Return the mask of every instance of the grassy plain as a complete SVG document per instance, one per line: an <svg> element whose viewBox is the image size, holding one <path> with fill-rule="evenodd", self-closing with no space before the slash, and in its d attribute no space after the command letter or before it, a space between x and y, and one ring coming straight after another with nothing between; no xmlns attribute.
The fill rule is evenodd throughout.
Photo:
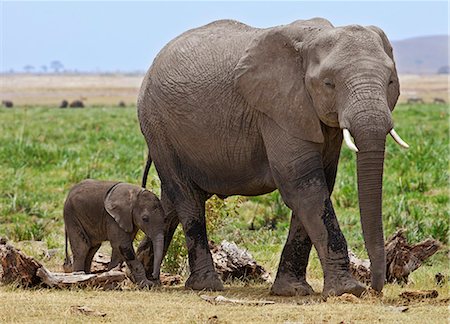
<svg viewBox="0 0 450 324"><path fill-rule="evenodd" d="M63 258L63 232L62 209L65 196L72 185L85 178L112 179L139 184L147 150L139 130L135 107L119 108L104 106L84 109L58 109L47 107L0 109L0 236L6 236L54 270L58 270ZM197 293L185 291L180 287L166 288L156 292L131 291L112 292L72 290L64 291L38 289L26 291L9 287L0 287L0 322L35 322L58 321L81 322L87 320L86 315L72 314L69 306L85 305L108 314L105 318L88 317L90 321L232 322L360 322L386 321L395 322L444 322L448 317L448 287L438 288L434 283L434 275L439 271L449 276L447 248L412 275L412 283L402 288L396 285L387 285L383 298L358 300L332 299L325 303L317 296L306 298L276 298L268 295L269 285L230 283L223 294L229 297L276 300L277 305L260 307L220 305L212 306L201 300ZM402 150L391 139L387 139L386 159L384 181L384 212L385 234L390 235L399 227L407 228L410 241L415 242L431 236L448 244L449 210L449 138L448 107L441 105L399 105L394 112L397 130L410 145L410 150ZM224 238L248 249L258 261L274 275L289 224L289 212L276 192L263 196L250 198L232 197L222 201L216 198L210 202L208 212L210 238L218 242ZM340 223L350 247L360 256L364 255L357 200L355 156L343 147L333 200ZM438 289L440 295L438 300L408 304L409 309L403 313L398 307L406 303L397 294L406 289ZM166 260L166 269L183 271L183 267L176 269L175 264L185 254L183 236L178 232L171 254L173 260ZM321 270L314 252L309 265L309 279L316 291L321 291ZM152 167L149 186L159 194L159 181ZM43 252L47 249L56 249L57 253L51 260L46 260Z"/></svg>

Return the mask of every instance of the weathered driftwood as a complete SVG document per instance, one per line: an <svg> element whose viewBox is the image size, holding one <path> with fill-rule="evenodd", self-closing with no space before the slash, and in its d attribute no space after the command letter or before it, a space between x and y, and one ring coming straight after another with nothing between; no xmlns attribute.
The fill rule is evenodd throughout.
<svg viewBox="0 0 450 324"><path fill-rule="evenodd" d="M385 247L386 255L386 279L388 283L408 283L409 274L418 269L423 263L427 259L443 247L439 241L432 239L428 239L412 246L407 242L404 229L400 229L386 241ZM359 260L350 250L349 254L351 270L355 278L369 285L370 281L370 260Z"/></svg>
<svg viewBox="0 0 450 324"><path fill-rule="evenodd" d="M200 298L210 303L215 304L230 304L247 305L258 306L274 304L276 303L274 301L260 300L250 300L236 299L232 299L225 297L221 295L215 296L201 295Z"/></svg>
<svg viewBox="0 0 450 324"><path fill-rule="evenodd" d="M45 267L42 267L37 270L37 275L41 278L43 283L50 287L64 288L73 287L100 287L104 289L116 289L123 282L128 279L123 271L113 270L97 274L73 273L56 273L48 271Z"/></svg>
<svg viewBox="0 0 450 324"><path fill-rule="evenodd" d="M357 257L350 249L349 251L350 269L354 277L361 282L362 282L366 284L370 284L371 280L370 267L370 261L365 259L362 260Z"/></svg>
<svg viewBox="0 0 450 324"><path fill-rule="evenodd" d="M40 283L40 279L37 275L37 270L43 266L40 263L32 258L27 256L21 251L16 249L11 245L7 243L6 239L0 237L0 263L1 267L0 282L7 283L15 283L24 287L30 287L35 286Z"/></svg>
<svg viewBox="0 0 450 324"><path fill-rule="evenodd" d="M386 277L388 282L392 282L407 283L409 274L419 268L425 260L434 254L440 249L442 248L442 244L438 241L433 239L427 239L415 245L409 245L404 234L406 230L402 229L394 234L388 241L386 245L387 273Z"/></svg>
<svg viewBox="0 0 450 324"><path fill-rule="evenodd" d="M213 262L216 270L224 281L229 279L252 280L266 282L271 282L271 275L260 265L258 265L249 252L240 248L233 242L228 242L224 240L219 246L210 240L209 245L212 255Z"/></svg>
<svg viewBox="0 0 450 324"><path fill-rule="evenodd" d="M91 264L91 272L94 273L99 273L108 271L108 267L111 260L111 256L98 252L94 255L94 256L93 260Z"/></svg>
<svg viewBox="0 0 450 324"><path fill-rule="evenodd" d="M5 283L15 283L23 287L31 287L39 285L58 288L79 287L99 287L105 289L116 289L127 280L125 267L118 267L106 272L110 259L108 255L100 254L95 256L92 268L95 272L91 274L79 273L64 273L52 272L47 269L40 263L33 258L26 255L22 252L6 242L6 240L0 238L0 282ZM162 273L160 282L164 285L174 285L181 283L182 277L178 275L174 276Z"/></svg>
<svg viewBox="0 0 450 324"><path fill-rule="evenodd" d="M87 306L71 306L70 309L71 313L76 314L81 314L89 316L104 317L107 315L106 313L102 312L96 311Z"/></svg>
<svg viewBox="0 0 450 324"><path fill-rule="evenodd" d="M111 256L101 253L96 253L93 259L91 267L91 273L100 273L108 271L109 262L111 261ZM172 275L168 273L161 273L160 278L161 284L165 286L171 286L175 285L180 284L183 278L179 275ZM126 268L123 263L114 269L124 272L126 272Z"/></svg>

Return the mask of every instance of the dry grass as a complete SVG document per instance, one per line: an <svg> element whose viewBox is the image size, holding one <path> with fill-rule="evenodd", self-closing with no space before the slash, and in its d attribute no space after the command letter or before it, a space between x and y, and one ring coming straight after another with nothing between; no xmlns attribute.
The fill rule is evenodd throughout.
<svg viewBox="0 0 450 324"><path fill-rule="evenodd" d="M406 102L407 99L413 97L421 97L426 102L433 102L434 98L441 98L448 102L449 100L449 75L400 75L400 81L401 91L400 102Z"/></svg>
<svg viewBox="0 0 450 324"><path fill-rule="evenodd" d="M123 291L75 290L24 290L7 287L0 287L0 321L17 323L32 322L112 322L135 323L143 322L152 323L305 323L331 322L329 323L371 323L375 322L392 323L445 323L448 318L448 301L441 296L448 296L448 292L441 288L439 297L431 301L407 302L397 297L402 289L395 285L387 285L383 298L366 297L361 299L344 297L330 298L325 303L319 294L309 297L282 298L268 295L269 285L253 285L246 287L235 285L226 285L226 291L219 294L232 298L271 300L275 301L275 305L258 306L228 305L212 305L200 298L201 293L184 290L181 286L161 289L157 291ZM86 306L95 311L108 314L104 317L90 316L72 311L72 306ZM314 287L320 286L320 282L313 282ZM208 293L208 295L217 295L220 293Z"/></svg>
<svg viewBox="0 0 450 324"><path fill-rule="evenodd" d="M18 75L0 75L0 100L11 100L17 105L58 105L64 99L71 101L75 99L83 99L88 106L97 105L115 105L122 100L128 104L135 104L139 88L144 75L28 75L16 74ZM411 97L421 97L427 102L432 102L435 97L444 98L447 102L449 97L448 75L430 75L426 76L412 75L400 75L401 93L400 102L404 102Z"/></svg>
<svg viewBox="0 0 450 324"><path fill-rule="evenodd" d="M70 102L77 99L83 100L87 106L98 105L117 105L119 101L123 101L127 104L135 104L138 92L143 76L141 75L35 75L30 75L17 74L13 75L0 75L0 99L12 100L17 105L52 105L57 106L64 99Z"/></svg>

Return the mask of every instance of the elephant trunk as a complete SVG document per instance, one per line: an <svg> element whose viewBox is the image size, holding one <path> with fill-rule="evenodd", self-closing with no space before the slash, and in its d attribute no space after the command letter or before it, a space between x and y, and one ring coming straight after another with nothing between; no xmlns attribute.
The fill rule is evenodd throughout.
<svg viewBox="0 0 450 324"><path fill-rule="evenodd" d="M157 280L159 280L160 276L160 269L163 257L164 243L164 236L162 233L155 235L152 239L154 257L153 268L152 279Z"/></svg>
<svg viewBox="0 0 450 324"><path fill-rule="evenodd" d="M371 263L371 279L372 287L377 291L381 291L384 285L386 270L386 266L382 217L382 184L384 156L384 140L380 142L381 151L361 151L357 153L357 167L359 203L361 222L365 243Z"/></svg>
<svg viewBox="0 0 450 324"><path fill-rule="evenodd" d="M350 123L350 131L354 137L357 150L357 165L358 191L360 214L361 222L365 244L371 263L371 287L377 291L381 291L384 285L386 273L386 260L384 244L384 240L382 216L382 189L384 158L386 136L392 128L392 120L387 105L374 106L373 101L369 103L365 102L365 109L358 109L358 113L352 116Z"/></svg>

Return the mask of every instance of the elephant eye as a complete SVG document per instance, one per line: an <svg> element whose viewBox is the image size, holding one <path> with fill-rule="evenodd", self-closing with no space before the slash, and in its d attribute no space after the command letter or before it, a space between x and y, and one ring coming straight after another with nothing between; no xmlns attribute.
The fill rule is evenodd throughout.
<svg viewBox="0 0 450 324"><path fill-rule="evenodd" d="M393 84L393 82L395 81L391 80L389 81L389 85Z"/></svg>
<svg viewBox="0 0 450 324"><path fill-rule="evenodd" d="M334 89L335 87L334 83L329 79L327 78L325 79L324 80L324 84L328 87Z"/></svg>
<svg viewBox="0 0 450 324"><path fill-rule="evenodd" d="M144 222L149 222L149 217L147 216L143 216L142 219Z"/></svg>

